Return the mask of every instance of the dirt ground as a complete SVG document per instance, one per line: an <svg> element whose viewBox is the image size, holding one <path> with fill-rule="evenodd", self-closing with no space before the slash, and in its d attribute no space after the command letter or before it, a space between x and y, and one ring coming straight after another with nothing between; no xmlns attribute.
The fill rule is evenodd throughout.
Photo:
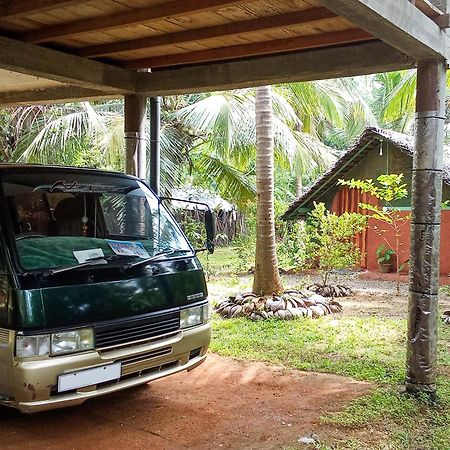
<svg viewBox="0 0 450 450"><path fill-rule="evenodd" d="M333 375L293 371L262 363L245 363L210 354L206 362L189 374L183 373L130 390L91 400L80 406L28 416L0 406L0 450L45 449L169 449L288 449L299 448L297 438L323 431L329 437L334 431L319 426L319 418L323 413L338 410L351 400L367 392L372 385ZM407 285L402 283L402 294L399 298L393 294L394 283L390 281L361 280L351 276L339 280L355 289L356 296L343 299L344 315L355 316L376 315L380 317L405 318L407 309ZM441 306L450 306L450 298L444 295L440 300Z"/></svg>
<svg viewBox="0 0 450 450"><path fill-rule="evenodd" d="M316 431L320 415L324 412L337 410L351 399L368 391L371 385L333 375L288 371L275 366L261 363L243 363L215 355L210 354L206 362L190 374L182 373L130 390L89 401L80 406L28 416L5 408L0 408L0 449L5 450L38 449L201 449L207 450L220 448L239 449L277 449L296 445L298 438Z"/></svg>

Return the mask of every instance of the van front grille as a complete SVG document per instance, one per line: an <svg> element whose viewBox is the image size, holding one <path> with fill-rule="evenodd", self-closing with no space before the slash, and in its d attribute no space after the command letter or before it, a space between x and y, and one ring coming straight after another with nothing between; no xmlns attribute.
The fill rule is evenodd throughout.
<svg viewBox="0 0 450 450"><path fill-rule="evenodd" d="M122 363L122 367L125 367L136 364L150 361L156 358L169 355L172 353L172 347L168 346L163 348L154 350L143 354L140 354L122 359L118 360Z"/></svg>
<svg viewBox="0 0 450 450"><path fill-rule="evenodd" d="M180 317L179 310L177 309L162 313L154 314L145 317L141 317L114 322L115 323L99 324L95 325L96 348L101 350L107 348L120 346L137 341L143 341L171 333L179 329L180 325Z"/></svg>
<svg viewBox="0 0 450 450"><path fill-rule="evenodd" d="M10 332L8 329L4 329L0 328L0 343L3 344L8 344L9 342L9 336Z"/></svg>

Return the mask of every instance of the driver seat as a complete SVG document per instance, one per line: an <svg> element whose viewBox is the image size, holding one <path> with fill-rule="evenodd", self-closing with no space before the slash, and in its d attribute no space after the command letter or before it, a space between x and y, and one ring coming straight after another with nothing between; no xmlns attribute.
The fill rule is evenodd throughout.
<svg viewBox="0 0 450 450"><path fill-rule="evenodd" d="M84 215L84 200L82 196L73 197L62 199L55 208L53 212L55 234L61 236L82 236L82 218ZM89 227L88 229L88 236L89 234Z"/></svg>

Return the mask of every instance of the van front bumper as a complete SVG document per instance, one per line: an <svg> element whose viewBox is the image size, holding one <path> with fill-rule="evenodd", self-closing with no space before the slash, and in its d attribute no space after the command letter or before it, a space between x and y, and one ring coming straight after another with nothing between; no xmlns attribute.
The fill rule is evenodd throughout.
<svg viewBox="0 0 450 450"><path fill-rule="evenodd" d="M137 344L110 350L94 351L71 355L29 361L24 359L16 360L14 366L14 399L1 401L0 403L17 408L21 411L30 413L81 404L87 399L114 392L141 384L185 370L192 370L205 360L211 334L211 323L206 324L177 332L161 339L143 344ZM58 392L58 376L65 374L101 366L121 362L121 375L118 379L76 389L66 392Z"/></svg>

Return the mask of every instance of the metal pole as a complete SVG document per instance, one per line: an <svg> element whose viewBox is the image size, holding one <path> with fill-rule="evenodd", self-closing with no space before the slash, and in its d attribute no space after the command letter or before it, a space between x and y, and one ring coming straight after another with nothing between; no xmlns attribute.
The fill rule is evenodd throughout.
<svg viewBox="0 0 450 450"><path fill-rule="evenodd" d="M126 153L126 173L137 176L140 178L146 178L146 136L145 131L146 109L146 95L129 94L124 97L125 101L124 106L124 129Z"/></svg>
<svg viewBox="0 0 450 450"><path fill-rule="evenodd" d="M442 195L443 143L444 132L446 79L446 65L444 61L432 61L418 62L417 73L416 123L415 149L413 162L412 183L412 208L410 262L409 303L406 390L413 393L425 392L434 397L436 389L437 331L438 312L437 308L439 280L440 234L440 211Z"/></svg>
<svg viewBox="0 0 450 450"><path fill-rule="evenodd" d="M150 172L150 186L158 196L160 189L160 132L161 108L160 97L151 97L150 100Z"/></svg>

